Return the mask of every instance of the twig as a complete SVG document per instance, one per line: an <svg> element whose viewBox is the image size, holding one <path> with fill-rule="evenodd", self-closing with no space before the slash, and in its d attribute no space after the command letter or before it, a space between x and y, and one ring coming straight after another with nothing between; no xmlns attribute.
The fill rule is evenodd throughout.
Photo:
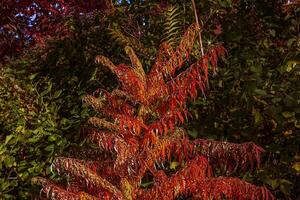
<svg viewBox="0 0 300 200"><path fill-rule="evenodd" d="M195 18L197 27L199 31L198 33L199 35L199 40L201 52L201 55L204 56L204 51L203 47L202 38L200 27L197 13L195 1L193 0L192 1L192 2Z"/></svg>

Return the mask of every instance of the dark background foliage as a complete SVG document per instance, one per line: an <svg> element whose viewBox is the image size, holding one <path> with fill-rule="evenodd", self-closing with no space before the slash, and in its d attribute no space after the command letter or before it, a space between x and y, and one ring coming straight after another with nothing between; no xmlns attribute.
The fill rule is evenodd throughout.
<svg viewBox="0 0 300 200"><path fill-rule="evenodd" d="M92 2L79 4L74 1L57 1L58 5L64 5L67 11L63 13L59 6L54 7L56 11L48 12L53 8L48 1L39 1L30 11L25 10L32 2L21 4L16 1L1 2L0 41L1 45L0 96L0 164L2 168L0 179L0 198L28 199L34 189L29 180L36 175L51 176L49 167L54 156L65 154L68 148L81 144L79 130L89 112L81 103L82 95L93 92L98 88L113 88L118 84L114 76L106 69L100 68L94 61L95 56L99 54L109 56L114 63L129 62L124 53L123 47L128 44L134 48L145 67L151 66L160 43L166 41L175 44L183 30L194 21L191 2L170 1L119 1L96 5ZM189 106L193 117L188 126L191 138L203 137L234 142L253 141L266 149L263 167L255 172L246 174L242 178L257 184L265 184L271 189L278 199L299 199L300 191L300 156L299 151L300 137L299 34L299 17L300 9L297 3L288 5L281 1L226 0L210 1L196 1L199 16L203 25L204 48L217 43L223 43L228 52L226 59L219 63L217 73L211 78L208 93ZM200 51L193 51L193 57L200 57ZM39 14L37 18L31 18L35 14Z"/></svg>
<svg viewBox="0 0 300 200"><path fill-rule="evenodd" d="M219 72L211 81L209 94L205 100L199 99L192 107L191 111L195 113L201 123L193 122L190 129L194 137L203 137L222 138L229 141L254 141L262 146L267 150L264 167L253 174L243 178L269 185L279 199L299 199L299 145L300 141L299 130L299 67L297 63L299 59L299 47L297 42L299 23L299 9L295 7L286 13L283 7L273 2L260 2L241 5L241 8L230 15L221 22L223 29L222 40L230 53L223 66L219 67Z"/></svg>

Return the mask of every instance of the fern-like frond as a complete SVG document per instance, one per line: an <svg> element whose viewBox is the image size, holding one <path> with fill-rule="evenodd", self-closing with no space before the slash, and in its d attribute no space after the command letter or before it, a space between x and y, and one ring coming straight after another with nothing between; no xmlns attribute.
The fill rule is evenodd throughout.
<svg viewBox="0 0 300 200"><path fill-rule="evenodd" d="M161 75L161 74L165 77L175 76L174 75L177 69L181 68L186 60L188 59L193 46L197 30L196 25L191 25L187 30L181 40L177 48L174 51L168 44L164 43L162 44L158 54L158 56L154 65L150 73L150 77L157 75Z"/></svg>
<svg viewBox="0 0 300 200"><path fill-rule="evenodd" d="M128 96L135 100L136 101L132 103L141 102L145 104L146 104L147 101L145 97L146 87L144 80L133 70L134 69L125 65L121 64L116 68L115 73L118 77L121 84L121 88L120 89L125 92Z"/></svg>
<svg viewBox="0 0 300 200"><path fill-rule="evenodd" d="M163 23L164 27L162 38L162 42L166 42L167 43L171 46L175 46L179 40L180 38L180 32L182 25L181 16L180 18L181 12L180 7L176 5L175 6L171 5L166 9L165 14L164 25Z"/></svg>
<svg viewBox="0 0 300 200"><path fill-rule="evenodd" d="M184 159L189 157L193 151L193 147L189 143L185 143L189 141L185 139L185 133L182 129L176 128L173 134L170 134L167 136L162 137L151 131L151 136L156 138L157 142L153 142L154 144L149 148L141 154L139 158L137 158L135 162L142 162L136 165L140 165L137 172L137 180L140 180L147 170L150 170L154 176L156 174L155 163L162 163L166 161L170 161L172 156L178 157L180 161Z"/></svg>
<svg viewBox="0 0 300 200"><path fill-rule="evenodd" d="M145 77L143 73L142 67L140 63L136 58L135 54L131 51L129 47L127 47L127 51L130 55L135 68L132 68L127 66L123 64L121 64L116 67L109 59L104 56L100 55L96 57L96 61L101 64L108 67L112 72L116 74L121 84L121 89L120 89L124 94L124 95L130 97L128 98L132 100L135 99L138 101L145 103L146 102L145 95L146 85Z"/></svg>
<svg viewBox="0 0 300 200"><path fill-rule="evenodd" d="M106 151L110 151L116 150L116 146L120 146L121 147L124 145L125 141L119 136L115 133L113 132L105 131L94 129L89 129L84 132L87 133L87 139L91 142L95 144L100 148Z"/></svg>
<svg viewBox="0 0 300 200"><path fill-rule="evenodd" d="M96 56L95 60L97 63L101 63L102 65L108 67L113 73L116 67L107 57L101 55L97 55L99 56Z"/></svg>
<svg viewBox="0 0 300 200"><path fill-rule="evenodd" d="M112 184L98 175L94 168L94 170L87 164L81 160L60 157L56 159L54 163L54 167L58 172L62 171L66 172L69 176L73 177L77 182L81 183L94 191L95 195L99 191L106 190L119 199L124 199L122 194L121 191Z"/></svg>
<svg viewBox="0 0 300 200"><path fill-rule="evenodd" d="M231 172L237 169L241 168L246 171L250 165L250 170L253 170L256 162L256 168L260 168L261 156L264 151L261 147L259 147L252 142L239 144L231 143L223 141L218 141L198 139L192 142L198 148L202 155L206 156L214 166L227 166L227 171Z"/></svg>
<svg viewBox="0 0 300 200"><path fill-rule="evenodd" d="M134 69L135 73L135 74L139 76L140 80L142 80L143 83L146 84L146 77L142 64L131 47L127 46L126 45L125 50L126 54L128 55L131 61L131 64Z"/></svg>
<svg viewBox="0 0 300 200"><path fill-rule="evenodd" d="M124 35L121 31L116 28L109 28L108 30L112 40L118 42L121 46L125 46L130 45L131 42L129 38Z"/></svg>
<svg viewBox="0 0 300 200"><path fill-rule="evenodd" d="M264 187L258 187L243 181L237 178L225 178L227 177L210 178L211 170L207 162L201 157L197 159L189 162L188 161L187 167L181 170L169 178L162 171L155 181L153 188L149 189L141 189L139 192L139 199L144 200L153 199L151 198L164 200L175 199L179 195L189 196L189 195L193 194L193 199L205 200L207 199L216 200L224 198L228 199L243 200L251 199L256 200L264 200L275 199L273 195Z"/></svg>
<svg viewBox="0 0 300 200"><path fill-rule="evenodd" d="M117 120L120 127L120 130L123 130L123 134L127 133L133 135L140 135L143 129L145 130L148 129L148 126L145 125L142 120L141 120L137 118L121 115L117 115L115 119L116 120Z"/></svg>
<svg viewBox="0 0 300 200"><path fill-rule="evenodd" d="M216 200L224 198L226 199L245 200L251 199L252 200L275 200L274 196L265 187L261 187L255 186L251 184L236 178L219 177L217 178L207 179L203 181L196 181L197 185L191 186L191 190L195 189L194 194L195 199L209 199Z"/></svg>
<svg viewBox="0 0 300 200"><path fill-rule="evenodd" d="M107 119L101 119L97 117L91 117L88 121L88 123L92 125L101 129L111 130L113 131L117 131L119 130L119 126L106 120Z"/></svg>
<svg viewBox="0 0 300 200"><path fill-rule="evenodd" d="M103 149L99 148L85 148L75 147L71 147L69 148L68 157L78 159L85 160L89 160L89 158L93 158L93 161L97 161L110 160L114 157L113 156L110 151L103 151ZM83 134L84 135L88 135L84 133L86 131L84 128Z"/></svg>
<svg viewBox="0 0 300 200"><path fill-rule="evenodd" d="M195 37L196 31L196 26L192 25L186 32L175 52L168 44L164 43L160 47L158 55L154 65L151 69L150 73L147 76L147 83L148 91L147 96L149 104L155 104L158 99L162 99L168 96L168 88L166 85L166 81L175 75L175 71L182 67L185 62L189 57L190 52L192 48ZM194 80L189 80L190 82Z"/></svg>
<svg viewBox="0 0 300 200"><path fill-rule="evenodd" d="M117 28L110 28L109 27L108 32L110 36L112 41L116 42L121 46L125 47L126 46L131 46L136 49L143 49L141 45L138 40L132 37L129 37L124 34Z"/></svg>
<svg viewBox="0 0 300 200"><path fill-rule="evenodd" d="M110 114L111 113L115 113L114 112L125 115L130 116L134 116L135 110L134 106L128 103L127 100L134 101L131 99L127 99L128 97L125 92L122 91L118 89L114 89L111 94L108 92L104 90L102 90L103 96L107 101L106 100L106 104L105 104L107 109L111 110Z"/></svg>
<svg viewBox="0 0 300 200"><path fill-rule="evenodd" d="M112 92L112 96L116 97L120 99L124 100L124 102L129 102L132 104L130 105L135 105L137 101L135 101L134 97L128 94L127 92L120 89L114 89ZM131 109L134 110L136 109Z"/></svg>
<svg viewBox="0 0 300 200"><path fill-rule="evenodd" d="M217 63L216 59L217 60L224 56L225 52L224 48L219 46L210 49L208 54L204 56L199 60L190 66L188 69L181 73L173 79L167 82L168 91L164 101L169 103L165 104L161 104L166 111L166 107L168 106L167 110L173 110L178 107L182 108L187 102L190 98L192 100L197 97L198 91L201 91L203 95L208 83L208 65L211 64L215 68ZM161 110L161 108L158 109Z"/></svg>
<svg viewBox="0 0 300 200"><path fill-rule="evenodd" d="M83 99L83 103L84 102L89 105L93 107L96 111L101 112L103 112L103 108L105 107L105 103L104 105L103 100L101 100L90 95L86 95Z"/></svg>
<svg viewBox="0 0 300 200"><path fill-rule="evenodd" d="M78 193L70 192L63 188L63 186L59 187L57 183L53 183L50 181L41 177L36 177L32 179L32 183L42 185L43 187L40 193L40 197L43 197L49 199L53 199L62 200L69 199L80 200L80 196Z"/></svg>

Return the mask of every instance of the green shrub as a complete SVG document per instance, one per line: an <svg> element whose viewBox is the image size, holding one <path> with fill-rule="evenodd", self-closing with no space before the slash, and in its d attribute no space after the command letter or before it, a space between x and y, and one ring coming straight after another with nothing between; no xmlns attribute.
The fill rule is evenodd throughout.
<svg viewBox="0 0 300 200"><path fill-rule="evenodd" d="M220 67L217 75L211 81L210 93L206 100L200 99L190 108L198 120L191 125L191 136L196 137L203 137L207 136L214 139L222 139L230 141L255 141L267 150L265 162L261 170L256 174L245 178L254 182L264 183L270 187L278 199L295 199L300 195L299 181L300 167L299 147L300 139L300 86L299 82L300 72L300 55L298 30L300 7L289 7L290 12L286 12L280 4L274 7L275 1L254 1L251 5L257 9L252 13L248 10L247 5L240 5L236 13L229 15L222 20L223 33L222 38L229 53L226 61Z"/></svg>
<svg viewBox="0 0 300 200"><path fill-rule="evenodd" d="M57 89L53 84L49 78L28 73L19 69L15 71L11 66L7 66L0 70L0 166L1 170L0 179L0 199L29 199L32 192L30 181L31 177L38 175L50 175L49 167L54 157L63 153L66 148L71 145L66 138L70 133L77 134L72 130L78 130L81 121L87 114L87 109L78 104L79 98L82 92L75 87L76 95L71 96L69 90L65 89ZM71 103L77 97L77 106Z"/></svg>

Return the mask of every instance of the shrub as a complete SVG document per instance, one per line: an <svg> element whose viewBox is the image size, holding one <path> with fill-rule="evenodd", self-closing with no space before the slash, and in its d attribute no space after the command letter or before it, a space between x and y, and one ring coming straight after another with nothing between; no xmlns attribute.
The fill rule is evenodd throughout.
<svg viewBox="0 0 300 200"><path fill-rule="evenodd" d="M248 5L242 3L234 6L235 12L226 14L220 22L224 32L219 36L230 53L226 58L225 65L218 68L218 74L210 79L210 89L206 99L200 98L194 102L190 110L198 117L189 126L194 137L207 137L215 139L219 138L233 142L252 141L266 149L268 153L260 170L244 178L249 181L266 184L272 189L272 193L279 199L297 199L300 193L299 164L300 122L299 81L299 43L296 43L298 35L297 30L300 12L299 4L289 4L284 6L282 1L247 1Z"/></svg>
<svg viewBox="0 0 300 200"><path fill-rule="evenodd" d="M123 64L116 66L107 58L103 56L97 56L96 60L107 67L118 76L121 86L110 93L102 89L98 97L89 95L84 98L86 102L99 112L99 116L90 118L88 122L93 126L85 128L85 136L91 143L89 150L82 151L83 156L59 157L53 162L53 167L62 178L66 175L67 180L58 183L39 177L32 180L43 185L42 194L51 199L169 199L174 199L180 196L191 197L198 199L219 199L224 197L228 199L273 199L272 194L264 187L255 186L236 178L213 176L213 169L225 167L228 172L251 169L260 164L260 155L264 150L252 143L237 144L200 139L190 140L184 130L180 126L188 116L186 104L190 99L194 99L199 91L204 92L208 79L208 66L216 67L217 59L225 54L223 46L217 45L207 51L203 57L192 64L187 61L194 42L196 33L195 26L191 26L185 34L179 45L174 51L166 44L162 45L155 63L150 72L146 74L140 62L132 49L126 46L125 50L131 59L132 68Z"/></svg>
<svg viewBox="0 0 300 200"><path fill-rule="evenodd" d="M0 70L0 147L0 166L1 170L0 181L0 198L7 199L13 198L16 199L28 199L32 194L30 180L33 176L41 175L46 176L50 175L48 165L52 163L54 157L63 153L70 143L66 140L66 135L80 125L81 120L87 113L87 109L83 108L79 105L68 105L74 108L64 114L64 108L67 107L68 100L71 98L66 90L58 90L54 88L50 79L34 74L29 74L25 71L20 69L22 65L28 65L22 61L16 65L20 68L16 70L11 66L7 66Z"/></svg>

